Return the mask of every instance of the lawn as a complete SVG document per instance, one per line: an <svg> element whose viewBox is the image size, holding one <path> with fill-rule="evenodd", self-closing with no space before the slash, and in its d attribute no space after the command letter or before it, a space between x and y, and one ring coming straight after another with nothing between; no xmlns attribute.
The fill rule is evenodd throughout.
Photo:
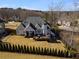
<svg viewBox="0 0 79 59"><path fill-rule="evenodd" d="M7 28L11 29L16 30L16 29L20 24L20 22L7 22L9 23L5 23L5 28Z"/></svg>
<svg viewBox="0 0 79 59"><path fill-rule="evenodd" d="M47 41L36 41L32 38L26 38L23 36L11 35L8 36L3 39L3 42L7 42L12 44L16 44L17 46L17 44L22 45L26 45L30 46L41 47L52 48L56 48L61 50L65 50L65 45L60 41L57 43L51 43Z"/></svg>
<svg viewBox="0 0 79 59"><path fill-rule="evenodd" d="M67 59L65 58L52 56L48 56L42 55L44 56L40 55L28 54L22 54L16 53L4 52L0 52L0 59ZM69 59L71 58L66 58Z"/></svg>

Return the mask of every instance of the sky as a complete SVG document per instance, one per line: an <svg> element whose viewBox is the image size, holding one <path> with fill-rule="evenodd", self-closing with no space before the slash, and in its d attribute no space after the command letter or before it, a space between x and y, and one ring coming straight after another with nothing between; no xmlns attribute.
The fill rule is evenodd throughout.
<svg viewBox="0 0 79 59"><path fill-rule="evenodd" d="M53 9L53 5L55 9L56 8L58 7L63 9L61 10L73 10L74 9L73 4L73 0L0 0L0 8L6 7L11 8L15 8L15 9L20 7L23 8L28 9L39 10L48 11L50 8L51 6Z"/></svg>

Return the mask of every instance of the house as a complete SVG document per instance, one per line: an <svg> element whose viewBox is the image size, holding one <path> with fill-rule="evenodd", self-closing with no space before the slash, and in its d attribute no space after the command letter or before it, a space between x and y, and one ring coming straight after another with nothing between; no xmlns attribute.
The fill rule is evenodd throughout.
<svg viewBox="0 0 79 59"><path fill-rule="evenodd" d="M55 34L51 31L51 27L45 22L47 21L43 21L46 19L39 17L29 17L21 23L16 30L16 34L18 35L22 35L28 37L36 37L34 36L40 37L44 37L42 36L49 38L49 39L53 38L54 39L55 38Z"/></svg>
<svg viewBox="0 0 79 59"><path fill-rule="evenodd" d="M5 31L5 25L3 20L1 18L0 21L0 36L1 38L4 33Z"/></svg>

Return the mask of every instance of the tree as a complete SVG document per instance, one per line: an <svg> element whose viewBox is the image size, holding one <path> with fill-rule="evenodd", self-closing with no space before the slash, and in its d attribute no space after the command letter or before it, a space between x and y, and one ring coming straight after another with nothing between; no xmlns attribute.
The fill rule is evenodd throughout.
<svg viewBox="0 0 79 59"><path fill-rule="evenodd" d="M57 56L58 52L57 53L57 49L55 49L55 54L53 55Z"/></svg>
<svg viewBox="0 0 79 59"><path fill-rule="evenodd" d="M38 54L38 47L36 47L36 54Z"/></svg>
<svg viewBox="0 0 79 59"><path fill-rule="evenodd" d="M12 51L12 47L10 43L8 45L9 51Z"/></svg>
<svg viewBox="0 0 79 59"><path fill-rule="evenodd" d="M24 53L26 53L26 46L24 44Z"/></svg>
<svg viewBox="0 0 79 59"><path fill-rule="evenodd" d="M41 53L43 56L44 52L44 48L41 48Z"/></svg>
<svg viewBox="0 0 79 59"><path fill-rule="evenodd" d="M29 52L29 46L27 46L27 50L26 50L28 54Z"/></svg>
<svg viewBox="0 0 79 59"><path fill-rule="evenodd" d="M32 47L30 45L30 51L28 52L32 53Z"/></svg>
<svg viewBox="0 0 79 59"><path fill-rule="evenodd" d="M59 48L58 55L59 56L61 56L61 52Z"/></svg>
<svg viewBox="0 0 79 59"><path fill-rule="evenodd" d="M21 47L22 46L18 45L18 50L19 54L21 51Z"/></svg>
<svg viewBox="0 0 79 59"><path fill-rule="evenodd" d="M50 47L49 51L49 55L52 55L52 52Z"/></svg>
<svg viewBox="0 0 79 59"><path fill-rule="evenodd" d="M45 46L44 51L44 55L47 55L47 51Z"/></svg>
<svg viewBox="0 0 79 59"><path fill-rule="evenodd" d="M38 49L38 54L40 54L41 50L39 46Z"/></svg>
<svg viewBox="0 0 79 59"><path fill-rule="evenodd" d="M21 53L25 52L23 50L23 46L21 44Z"/></svg>
<svg viewBox="0 0 79 59"><path fill-rule="evenodd" d="M33 45L33 52L35 55L35 47Z"/></svg>
<svg viewBox="0 0 79 59"><path fill-rule="evenodd" d="M51 24L54 25L56 25L57 20L60 16L60 14L62 14L57 11L61 11L63 8L63 0L59 0L61 1L55 1L57 2L52 1L52 3L50 7L49 8L49 16L50 20L49 20ZM57 12L55 12L56 10ZM53 23L51 23L51 22L52 22Z"/></svg>

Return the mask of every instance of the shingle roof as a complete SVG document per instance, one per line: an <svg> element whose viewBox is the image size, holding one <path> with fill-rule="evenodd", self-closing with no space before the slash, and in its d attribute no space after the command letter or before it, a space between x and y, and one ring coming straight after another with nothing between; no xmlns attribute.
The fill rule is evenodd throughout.
<svg viewBox="0 0 79 59"><path fill-rule="evenodd" d="M45 24L46 23L43 18L39 17L33 17L35 16L31 17L28 17L25 21L24 19L23 23L26 27L29 22L31 26L35 29L37 29L43 25L41 24ZM36 26L37 25L39 26Z"/></svg>
<svg viewBox="0 0 79 59"><path fill-rule="evenodd" d="M41 25L45 23L45 21L40 17L29 17L24 21L27 22L32 23L34 25L38 24Z"/></svg>

